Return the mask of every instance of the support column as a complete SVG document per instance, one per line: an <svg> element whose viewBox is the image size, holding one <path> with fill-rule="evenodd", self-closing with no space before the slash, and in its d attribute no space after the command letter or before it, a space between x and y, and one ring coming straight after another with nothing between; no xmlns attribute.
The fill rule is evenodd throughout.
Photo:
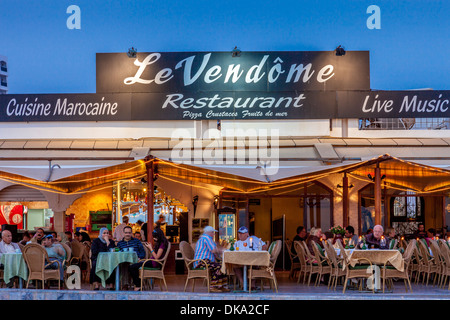
<svg viewBox="0 0 450 320"><path fill-rule="evenodd" d="M375 202L375 225L381 225L381 218L382 210L381 212L382 206L382 198L381 177L381 171L379 167L379 164L377 162L377 166L375 169L375 196L374 194Z"/></svg>
<svg viewBox="0 0 450 320"><path fill-rule="evenodd" d="M54 231L58 233L60 232L64 232L65 230L65 211L56 211L58 212L54 212L53 220L54 222Z"/></svg>
<svg viewBox="0 0 450 320"><path fill-rule="evenodd" d="M147 241L154 245L153 240L152 234L154 227L154 161L151 161L147 166L147 237Z"/></svg>
<svg viewBox="0 0 450 320"><path fill-rule="evenodd" d="M307 211L308 204L307 206L307 183L304 183L304 187L303 204L303 214L304 226L307 230ZM312 225L311 226L312 228Z"/></svg>
<svg viewBox="0 0 450 320"><path fill-rule="evenodd" d="M349 191L348 178L346 174L347 173L344 173L343 182L343 201L342 199L343 207L343 226L344 228L348 226L349 224L349 194L348 196Z"/></svg>

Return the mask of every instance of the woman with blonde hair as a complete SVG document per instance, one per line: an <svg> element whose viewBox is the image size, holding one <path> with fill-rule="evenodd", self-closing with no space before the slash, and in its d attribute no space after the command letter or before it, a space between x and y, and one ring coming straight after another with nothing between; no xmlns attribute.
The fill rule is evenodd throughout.
<svg viewBox="0 0 450 320"><path fill-rule="evenodd" d="M307 246L311 253L312 254L314 255L314 253L312 245L312 241L316 242L323 250L323 245L321 240L320 239L322 236L322 229L313 227L314 228L311 228L309 237L308 238L306 241Z"/></svg>

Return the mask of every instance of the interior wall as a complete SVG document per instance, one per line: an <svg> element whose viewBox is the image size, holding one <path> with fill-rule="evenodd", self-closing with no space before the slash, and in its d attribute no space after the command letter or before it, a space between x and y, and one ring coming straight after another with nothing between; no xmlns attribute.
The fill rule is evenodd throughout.
<svg viewBox="0 0 450 320"><path fill-rule="evenodd" d="M442 222L442 198L440 197L425 197L425 211L424 209L425 215L425 229L427 230L430 228L439 229L443 227Z"/></svg>
<svg viewBox="0 0 450 320"><path fill-rule="evenodd" d="M66 210L66 214L75 214L75 219L74 221L75 227L85 227L89 222L89 211L106 210L112 210L112 185L111 188L104 189L96 192L85 193L82 197L74 201Z"/></svg>
<svg viewBox="0 0 450 320"><path fill-rule="evenodd" d="M272 207L272 200L269 198L260 198L260 205L249 205L249 211L255 213L255 235L260 238L264 241L270 241L271 237L271 224L270 211Z"/></svg>

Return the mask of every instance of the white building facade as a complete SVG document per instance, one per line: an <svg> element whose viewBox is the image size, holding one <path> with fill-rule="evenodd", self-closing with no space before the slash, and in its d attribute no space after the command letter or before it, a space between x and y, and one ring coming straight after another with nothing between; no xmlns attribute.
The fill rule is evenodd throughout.
<svg viewBox="0 0 450 320"><path fill-rule="evenodd" d="M0 94L7 94L8 92L8 61L6 56L4 56L0 55Z"/></svg>

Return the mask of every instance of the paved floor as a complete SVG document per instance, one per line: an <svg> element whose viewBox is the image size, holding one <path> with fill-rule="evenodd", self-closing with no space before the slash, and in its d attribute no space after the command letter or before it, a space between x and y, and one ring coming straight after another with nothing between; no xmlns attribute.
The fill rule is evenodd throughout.
<svg viewBox="0 0 450 320"><path fill-rule="evenodd" d="M274 293L268 286L263 292L243 293L207 293L207 289L199 279L196 283L195 292L190 292L192 286L188 286L189 292L183 293L186 276L171 274L166 276L169 292L161 292L158 282L152 291L135 292L130 290L112 291L107 290L93 291L88 284L82 283L82 290L62 290L8 289L4 288L0 289L0 300L126 300L155 300L159 299L172 300L288 300L344 300L348 299L355 300L428 300L450 300L450 292L447 287L443 289L432 285L412 284L413 292L406 292L403 281L396 282L393 291L389 293L382 293L360 292L356 290L348 290L343 294L341 285L335 290L328 290L326 283L319 286L300 284L288 278L288 272L277 272L278 286L278 293Z"/></svg>

